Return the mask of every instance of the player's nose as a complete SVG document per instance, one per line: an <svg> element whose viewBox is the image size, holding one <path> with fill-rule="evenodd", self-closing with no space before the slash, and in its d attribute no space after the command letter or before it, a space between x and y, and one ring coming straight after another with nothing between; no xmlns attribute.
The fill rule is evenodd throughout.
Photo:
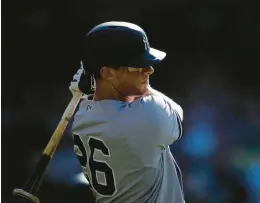
<svg viewBox="0 0 260 203"><path fill-rule="evenodd" d="M154 70L153 67L149 66L151 67L143 68L143 73L150 75L153 74Z"/></svg>

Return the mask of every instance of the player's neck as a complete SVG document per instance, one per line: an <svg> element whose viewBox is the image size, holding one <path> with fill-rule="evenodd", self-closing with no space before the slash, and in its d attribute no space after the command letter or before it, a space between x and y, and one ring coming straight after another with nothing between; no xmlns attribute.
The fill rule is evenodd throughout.
<svg viewBox="0 0 260 203"><path fill-rule="evenodd" d="M111 84L107 82L103 81L100 81L96 82L96 88L93 99L94 101L109 100L113 100L126 102L130 102L134 101L135 97L133 96L125 96L119 93L115 87Z"/></svg>

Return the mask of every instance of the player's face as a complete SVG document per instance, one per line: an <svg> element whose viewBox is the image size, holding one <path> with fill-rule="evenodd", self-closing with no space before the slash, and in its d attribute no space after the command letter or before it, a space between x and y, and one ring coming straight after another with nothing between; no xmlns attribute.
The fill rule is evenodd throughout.
<svg viewBox="0 0 260 203"><path fill-rule="evenodd" d="M144 68L120 67L122 68L120 68L114 72L113 82L112 82L114 86L119 92L125 96L138 96L146 94L148 90L149 82L149 77L152 73L153 75L154 70L152 67Z"/></svg>

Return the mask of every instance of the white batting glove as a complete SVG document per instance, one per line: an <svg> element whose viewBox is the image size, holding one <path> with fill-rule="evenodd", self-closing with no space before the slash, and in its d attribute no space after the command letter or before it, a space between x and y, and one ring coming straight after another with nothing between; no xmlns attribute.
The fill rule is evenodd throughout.
<svg viewBox="0 0 260 203"><path fill-rule="evenodd" d="M80 67L76 73L73 77L72 82L71 80L69 88L72 94L74 95L75 92L80 92L78 91L82 92L81 91L79 88L79 84L82 74L85 74L85 71L84 71L82 62L80 62Z"/></svg>
<svg viewBox="0 0 260 203"><path fill-rule="evenodd" d="M84 71L82 60L80 63L80 67L76 73L73 77L72 82L71 80L69 88L73 96L76 92L80 92L83 93L82 98L89 100L92 98L93 98L93 94L89 93L91 92L90 85L90 83L87 78L85 70Z"/></svg>

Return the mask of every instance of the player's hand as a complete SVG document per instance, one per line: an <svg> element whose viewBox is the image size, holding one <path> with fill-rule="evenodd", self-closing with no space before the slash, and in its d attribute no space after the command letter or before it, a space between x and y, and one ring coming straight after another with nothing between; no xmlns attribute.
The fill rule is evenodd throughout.
<svg viewBox="0 0 260 203"><path fill-rule="evenodd" d="M75 94L73 93L80 91L84 93L84 94L88 94L89 89L87 79L87 77L84 69L83 66L82 62L80 62L80 67L76 73L75 73L71 82L70 81L70 85L69 88L73 95Z"/></svg>

